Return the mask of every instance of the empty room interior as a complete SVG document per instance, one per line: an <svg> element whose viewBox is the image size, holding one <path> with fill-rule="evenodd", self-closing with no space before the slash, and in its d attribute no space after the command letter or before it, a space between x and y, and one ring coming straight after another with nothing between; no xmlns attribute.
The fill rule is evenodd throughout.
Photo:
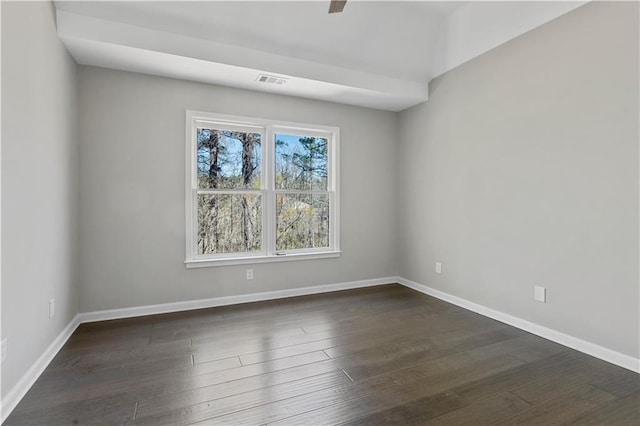
<svg viewBox="0 0 640 426"><path fill-rule="evenodd" d="M517 425L640 425L640 77L640 4L635 1L315 1L1 1L1 424L5 425L139 424L326 425L342 424Z"/></svg>

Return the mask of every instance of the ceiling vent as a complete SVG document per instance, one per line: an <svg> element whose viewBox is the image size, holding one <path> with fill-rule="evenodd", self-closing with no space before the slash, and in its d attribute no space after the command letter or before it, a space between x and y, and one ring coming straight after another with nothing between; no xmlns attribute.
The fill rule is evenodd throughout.
<svg viewBox="0 0 640 426"><path fill-rule="evenodd" d="M279 85L284 85L287 81L287 79L268 75L263 74L259 74L256 80L257 81L263 83Z"/></svg>

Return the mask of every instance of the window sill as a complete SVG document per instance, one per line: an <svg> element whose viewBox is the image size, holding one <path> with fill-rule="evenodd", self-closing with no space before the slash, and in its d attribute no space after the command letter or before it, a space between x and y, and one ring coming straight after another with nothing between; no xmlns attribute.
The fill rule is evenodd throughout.
<svg viewBox="0 0 640 426"><path fill-rule="evenodd" d="M328 252L300 253L296 253L274 256L265 256L245 257L218 259L213 259L191 260L185 261L185 265L187 269L196 268L211 267L237 265L293 261L319 259L330 258L336 258L341 256L341 251L330 251Z"/></svg>

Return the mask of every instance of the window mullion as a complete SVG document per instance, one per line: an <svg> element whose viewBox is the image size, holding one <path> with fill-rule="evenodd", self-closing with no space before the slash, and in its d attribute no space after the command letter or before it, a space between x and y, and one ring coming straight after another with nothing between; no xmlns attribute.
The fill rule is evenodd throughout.
<svg viewBox="0 0 640 426"><path fill-rule="evenodd" d="M196 225L197 221L197 209L196 200L197 196L195 191L197 175L197 160L196 156L197 148L194 142L196 132L191 112L187 110L186 115L186 177L186 190L185 229L187 237L185 246L187 259L193 259L196 253L197 237Z"/></svg>
<svg viewBox="0 0 640 426"><path fill-rule="evenodd" d="M197 189L193 189L191 196L191 228L190 230L192 237L191 247L190 248L192 257L195 257L198 251L198 237L197 239L198 233L198 194Z"/></svg>
<svg viewBox="0 0 640 426"><path fill-rule="evenodd" d="M340 177L339 152L339 128L331 136L327 152L328 152L328 189L330 192L330 218L329 225L330 229L329 238L330 246L335 250L340 250L339 236L340 234L340 209L339 205L340 201L339 196Z"/></svg>
<svg viewBox="0 0 640 426"><path fill-rule="evenodd" d="M258 194L262 195L262 190L258 189L250 189L241 188L237 189L196 189L197 194Z"/></svg>
<svg viewBox="0 0 640 426"><path fill-rule="evenodd" d="M276 213L275 206L276 202L275 197L275 136L272 127L268 125L266 128L266 141L263 153L264 157L264 165L263 170L265 177L263 185L265 204L263 212L264 218L264 225L263 232L266 255L269 256L275 255L275 241Z"/></svg>

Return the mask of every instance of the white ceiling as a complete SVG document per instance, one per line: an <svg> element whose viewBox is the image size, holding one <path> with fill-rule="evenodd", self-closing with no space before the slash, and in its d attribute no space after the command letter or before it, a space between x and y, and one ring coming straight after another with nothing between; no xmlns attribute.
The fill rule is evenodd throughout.
<svg viewBox="0 0 640 426"><path fill-rule="evenodd" d="M78 1L55 2L58 13L58 34L78 63L312 98L398 111L428 99L427 83L436 76L585 2L528 2L384 1L348 1L343 13L328 15L328 1L318 1L195 1L116 1L112 2ZM254 81L260 72L288 78L286 85L272 86Z"/></svg>

